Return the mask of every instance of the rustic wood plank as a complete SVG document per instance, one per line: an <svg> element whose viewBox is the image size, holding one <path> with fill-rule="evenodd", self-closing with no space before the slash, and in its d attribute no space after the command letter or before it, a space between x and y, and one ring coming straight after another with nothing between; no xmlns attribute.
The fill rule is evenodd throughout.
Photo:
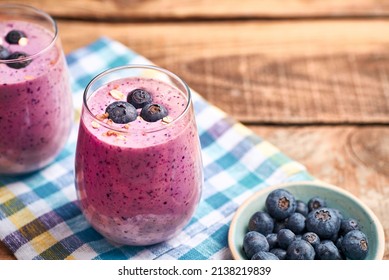
<svg viewBox="0 0 389 280"><path fill-rule="evenodd" d="M389 175L387 171L389 167L389 126L373 126L369 127L349 126L248 126L257 134L275 145L289 156L305 165L311 174L324 181L346 189L364 201L375 213L383 225L386 237L385 252L385 259L389 259L389 218L387 214L389 202ZM0 259L9 259L14 256L0 244Z"/></svg>
<svg viewBox="0 0 389 280"><path fill-rule="evenodd" d="M188 19L211 19L252 18L290 18L313 17L345 17L360 16L364 17L389 16L389 3L386 1L374 0L329 0L323 1L289 0L278 1L270 0L223 0L222 3L211 0L194 1L190 0L114 0L110 1L88 0L63 0L59 2L48 0L28 0L24 2L42 9L57 17L92 19L129 20ZM20 0L9 0L6 2L20 2Z"/></svg>
<svg viewBox="0 0 389 280"><path fill-rule="evenodd" d="M183 77L189 85L211 102L229 113L238 120L249 123L389 123L389 37L383 36L389 28L389 22L384 20L341 20L337 21L261 22L257 21L243 22L187 23L127 23L115 24L59 21L59 25L66 52L82 46L104 35L120 41L139 53L144 55L159 65L169 69Z"/></svg>

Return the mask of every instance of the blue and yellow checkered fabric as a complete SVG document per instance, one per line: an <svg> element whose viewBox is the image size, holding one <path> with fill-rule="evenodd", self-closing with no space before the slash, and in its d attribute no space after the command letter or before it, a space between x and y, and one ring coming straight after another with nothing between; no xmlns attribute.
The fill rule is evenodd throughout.
<svg viewBox="0 0 389 280"><path fill-rule="evenodd" d="M164 243L146 247L114 246L109 243L89 225L78 208L74 184L74 158L77 135L78 123L77 120L67 145L52 164L40 171L30 175L13 178L0 177L0 239L15 255L18 259L230 259L230 255L227 244L227 234L233 214L242 202L257 190L282 182L313 179L302 165L288 157L270 143L260 138L250 130L207 102L194 92L193 97L202 149L205 179L201 201L191 221L178 236ZM121 44L106 38L101 39L68 55L67 60L71 76L74 104L77 117L81 109L83 91L89 81L96 75L106 69L126 64L152 64L147 59L133 52Z"/></svg>

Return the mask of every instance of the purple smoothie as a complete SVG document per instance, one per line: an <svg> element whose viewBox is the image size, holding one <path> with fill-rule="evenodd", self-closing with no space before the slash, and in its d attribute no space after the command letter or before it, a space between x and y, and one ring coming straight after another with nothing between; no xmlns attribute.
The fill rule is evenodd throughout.
<svg viewBox="0 0 389 280"><path fill-rule="evenodd" d="M65 143L69 135L72 119L72 101L65 60L59 41L53 40L54 36L49 30L37 24L21 21L4 21L0 20L0 44L5 47L11 52L21 51L32 57L31 62L25 67L18 69L10 67L0 59L0 174L16 174L30 172L41 168L53 160ZM28 41L25 45L9 44L4 38L9 31L17 29L22 31L27 35Z"/></svg>
<svg viewBox="0 0 389 280"><path fill-rule="evenodd" d="M180 91L159 80L140 78L127 78L106 84L90 96L87 102L91 115L84 106L76 153L76 183L82 211L93 227L108 239L115 243L133 245L146 245L158 243L174 236L188 223L200 199L203 176L199 140L192 106L184 113L188 100ZM140 118L126 125L109 123L107 120L97 121L93 116L101 116L109 104L118 100L109 93L113 88L125 95L120 99L125 101L128 92L137 88L144 89L151 93L155 103L163 104L168 110L171 124L160 120L156 122L147 122Z"/></svg>

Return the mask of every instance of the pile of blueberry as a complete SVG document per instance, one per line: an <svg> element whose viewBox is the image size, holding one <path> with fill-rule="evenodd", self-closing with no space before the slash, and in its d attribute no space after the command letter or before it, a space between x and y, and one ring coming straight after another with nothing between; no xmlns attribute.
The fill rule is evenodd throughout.
<svg viewBox="0 0 389 280"><path fill-rule="evenodd" d="M276 189L269 194L266 199L266 211L259 211L254 213L249 220L248 227L249 231L246 234L243 241L243 249L248 259L256 260L330 260L353 259L360 260L365 259L368 253L368 241L366 235L361 231L357 220L353 218L344 218L339 210L333 208L327 207L327 202L321 197L312 197L307 203L296 199L290 192L284 189Z"/></svg>
<svg viewBox="0 0 389 280"><path fill-rule="evenodd" d="M168 110L164 106L160 104L152 103L152 97L150 93L143 89L135 89L129 93L127 97L127 101L116 101L108 105L105 111L108 115L108 118L112 120L114 123L121 124L126 124L133 121L137 118L138 114L137 109L141 109L140 115L144 121L151 122L155 122L162 119L168 115Z"/></svg>
<svg viewBox="0 0 389 280"><path fill-rule="evenodd" d="M20 59L25 58L28 56L26 53L18 51L11 53L5 46L1 45L0 46L0 60L5 60ZM12 30L6 34L5 39L6 42L12 45L19 44L21 38L27 38L26 34L22 31L18 30ZM24 60L26 61L21 61L17 62L7 63L7 66L12 67L10 68L18 69L26 67L33 60Z"/></svg>

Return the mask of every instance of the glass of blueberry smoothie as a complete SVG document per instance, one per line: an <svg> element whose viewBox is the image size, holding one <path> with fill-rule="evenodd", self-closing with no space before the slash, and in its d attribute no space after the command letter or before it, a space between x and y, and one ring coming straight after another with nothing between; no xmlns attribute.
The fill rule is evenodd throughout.
<svg viewBox="0 0 389 280"><path fill-rule="evenodd" d="M23 5L13 4L0 4L0 174L11 175L27 173L37 170L47 165L54 159L66 142L70 131L73 115L71 94L66 64L55 21L47 14L35 8Z"/></svg>
<svg viewBox="0 0 389 280"><path fill-rule="evenodd" d="M81 208L86 218L94 228L114 244L139 245L150 245L170 239L181 231L191 218L200 200L203 178L201 151L190 91L185 82L171 72L154 66L130 65L108 70L95 77L88 85L84 94L83 107L77 145L75 168L77 193Z"/></svg>

